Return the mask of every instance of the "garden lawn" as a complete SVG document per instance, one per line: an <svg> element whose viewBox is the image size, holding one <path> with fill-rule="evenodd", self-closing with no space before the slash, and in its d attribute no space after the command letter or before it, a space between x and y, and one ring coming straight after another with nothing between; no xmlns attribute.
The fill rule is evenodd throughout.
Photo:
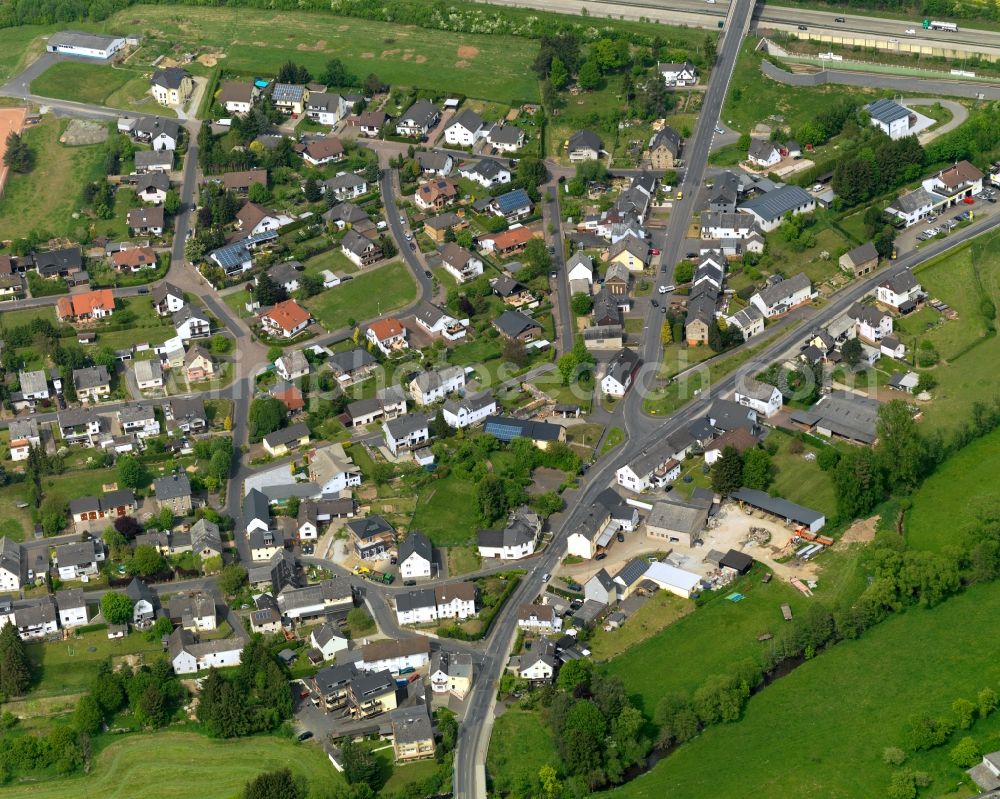
<svg viewBox="0 0 1000 799"><path fill-rule="evenodd" d="M682 599L666 591L658 591L641 606L619 629L608 631L598 627L587 644L596 660L606 660L619 655L634 646L648 639L679 619L695 610L695 602Z"/></svg>
<svg viewBox="0 0 1000 799"><path fill-rule="evenodd" d="M10 783L3 788L4 799L88 799L98 796L108 799L190 799L193 785L199 799L228 799L240 795L246 782L261 773L287 767L313 785L327 784L343 780L318 745L297 743L285 738L262 736L225 741L213 740L193 733L159 732L154 734L130 735L111 744L97 757L91 773L83 776L22 784Z"/></svg>
<svg viewBox="0 0 1000 799"><path fill-rule="evenodd" d="M109 65L74 61L63 61L52 65L30 83L31 93L43 96L93 104L103 105L108 97L121 89L131 80L138 77L138 73L126 69L114 68Z"/></svg>
<svg viewBox="0 0 1000 799"><path fill-rule="evenodd" d="M622 678L628 692L647 716L652 717L658 702L664 695L676 691L694 691L710 675L729 672L740 659L757 655L770 645L758 641L756 637L765 632L776 633L783 622L780 609L781 603L789 603L795 613L802 611L809 600L790 586L776 579L766 584L760 583L760 573L756 570L752 574L715 595L693 612L677 620L660 633L607 662L606 671ZM737 603L727 601L723 596L735 591L743 593L746 598Z"/></svg>
<svg viewBox="0 0 1000 799"><path fill-rule="evenodd" d="M519 788L524 784L530 784L536 780L540 769L547 764L560 768L552 734L537 712L510 709L497 719L493 728L487 760L488 781L493 793L500 794Z"/></svg>
<svg viewBox="0 0 1000 799"><path fill-rule="evenodd" d="M470 546L451 546L446 549L448 569L448 575L452 577L476 571L481 567L481 560L476 547Z"/></svg>
<svg viewBox="0 0 1000 799"><path fill-rule="evenodd" d="M983 633L994 625L1000 609L1000 583L977 586L931 610L915 608L887 620L857 640L842 642L752 697L740 722L714 726L670 755L649 774L614 792L615 796L642 799L667 796L791 796L822 799L886 796L893 769L881 760L884 747L906 747L906 725L913 714L945 715L956 697L973 698L981 687L995 687L1000 677L1000 661ZM964 779L964 771L948 762L948 750L967 733L989 751L1000 728L1000 713L989 718L976 724L969 732L958 731L944 747L924 753L910 753L905 768L929 773L933 781L930 795L939 796ZM676 663L675 652L663 656Z"/></svg>
<svg viewBox="0 0 1000 799"><path fill-rule="evenodd" d="M149 662L164 652L159 641L148 642L144 634L133 632L124 639L108 640L106 630L97 630L69 640L55 643L39 643L27 645L28 656L39 678L29 694L29 698L47 697L79 693L87 690L101 663L108 658L117 658L125 655L140 654Z"/></svg>
<svg viewBox="0 0 1000 799"><path fill-rule="evenodd" d="M409 269L403 262L397 261L356 277L348 282L327 290L305 301L305 305L324 326L331 331L350 326L349 319L359 322L377 317L408 305L417 298L417 288Z"/></svg>
<svg viewBox="0 0 1000 799"><path fill-rule="evenodd" d="M912 496L912 507L907 513L905 526L907 542L911 548L939 551L950 545L967 525L978 521L982 517L978 511L981 505L995 502L996 492L994 481L982 477L1000 473L1000 429L995 431L971 443L951 457L928 478Z"/></svg>
<svg viewBox="0 0 1000 799"><path fill-rule="evenodd" d="M776 442L779 448L772 460L775 470L775 479L770 489L780 496L791 501L814 509L824 514L828 521L836 517L836 499L831 474L820 469L815 459L807 460L805 454L810 453L817 454L820 448L806 444L803 451L797 454L790 452L789 448L794 438L778 430L772 430L768 435L767 442Z"/></svg>
<svg viewBox="0 0 1000 799"><path fill-rule="evenodd" d="M436 760L432 759L391 766L392 774L383 787L386 795L400 791L407 785L413 782L420 783L433 776L439 765Z"/></svg>
<svg viewBox="0 0 1000 799"><path fill-rule="evenodd" d="M432 481L421 491L410 526L410 530L420 530L437 546L449 546L475 544L475 533L479 521L474 484L450 475L449 477Z"/></svg>
<svg viewBox="0 0 1000 799"><path fill-rule="evenodd" d="M373 72L390 85L419 86L428 90L503 101L538 101L538 82L529 68L537 50L537 43L524 38L456 33L331 15L327 13L284 11L279 15L264 9L186 7L180 16L174 8L146 4L121 11L108 24L108 29L132 28L140 24L152 39L162 39L196 48L216 49L226 55L221 63L228 71L249 76L273 76L289 58L311 70L314 76L320 75L329 59L339 57L347 68L362 77Z"/></svg>
<svg viewBox="0 0 1000 799"><path fill-rule="evenodd" d="M0 203L0 227L6 240L25 237L33 230L44 231L52 236L63 236L78 239L86 224L84 220L73 220L72 214L80 210L82 187L88 182L103 176L103 146L67 147L57 141L69 122L48 114L42 122L25 130L23 138L36 153L36 165L29 174L10 173ZM101 221L105 228L112 221Z"/></svg>
<svg viewBox="0 0 1000 799"><path fill-rule="evenodd" d="M304 264L306 274L320 276L323 270L329 270L337 274L356 274L360 269L352 262L338 249L332 249L309 258Z"/></svg>

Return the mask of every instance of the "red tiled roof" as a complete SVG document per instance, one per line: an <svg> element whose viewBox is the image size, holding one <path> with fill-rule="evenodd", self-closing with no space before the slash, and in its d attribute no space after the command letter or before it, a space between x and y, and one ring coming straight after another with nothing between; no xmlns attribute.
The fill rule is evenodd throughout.
<svg viewBox="0 0 1000 799"><path fill-rule="evenodd" d="M369 329L373 332L380 342L401 334L403 330L401 323L396 319L389 319L377 320L369 325Z"/></svg>
<svg viewBox="0 0 1000 799"><path fill-rule="evenodd" d="M308 321L311 317L308 311L303 308L293 299L289 299L278 304L262 315L284 330L289 332Z"/></svg>

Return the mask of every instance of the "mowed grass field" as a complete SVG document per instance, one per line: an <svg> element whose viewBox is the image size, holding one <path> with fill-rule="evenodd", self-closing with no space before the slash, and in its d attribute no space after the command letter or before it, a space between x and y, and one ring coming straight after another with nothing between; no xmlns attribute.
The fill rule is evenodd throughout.
<svg viewBox="0 0 1000 799"><path fill-rule="evenodd" d="M502 101L536 101L539 95L538 82L529 67L537 51L538 43L524 38L464 34L334 16L326 13L240 9L154 6L142 5L117 13L105 26L107 30L139 30L147 38L188 44L193 48L218 52L223 68L251 76L271 76L290 58L319 75L330 58L337 57L361 77L373 72L391 85L415 86L432 91Z"/></svg>
<svg viewBox="0 0 1000 799"><path fill-rule="evenodd" d="M287 739L265 736L226 741L213 740L193 733L161 732L152 735L131 735L110 745L97 757L91 773L78 777L20 784L9 784L0 789L3 799L148 799L230 799L240 795L246 782L261 773L287 767L313 784L327 784L343 780L317 744L299 744Z"/></svg>
<svg viewBox="0 0 1000 799"><path fill-rule="evenodd" d="M318 320L330 331L349 326L349 319L359 321L377 317L408 305L417 298L417 287L409 268L400 260L355 277L350 281L322 292L306 301L305 305Z"/></svg>
<svg viewBox="0 0 1000 799"><path fill-rule="evenodd" d="M82 230L85 224L83 220L74 220L71 215L80 209L83 185L102 174L103 149L101 145L69 147L57 141L68 122L47 114L42 122L25 130L24 139L36 152L36 165L29 174L10 173L0 203L0 229L4 238L15 239L24 237L34 230L44 231L53 236L68 236L77 238L74 234Z"/></svg>
<svg viewBox="0 0 1000 799"><path fill-rule="evenodd" d="M103 104L108 96L122 88L136 74L129 70L113 68L105 64L78 62L61 62L53 65L32 81L30 87L32 93L49 97L68 99L86 103Z"/></svg>
<svg viewBox="0 0 1000 799"><path fill-rule="evenodd" d="M946 714L957 697L975 698L976 691L987 686L996 688L1000 675L994 644L984 632L993 628L1000 609L1000 584L979 585L931 610L914 608L879 625L858 640L848 641L804 664L751 699L740 722L714 726L658 764L650 773L608 795L630 799L708 796L790 796L821 799L851 799L886 796L893 769L881 760L885 746L906 747L906 725L912 715L926 712L936 717ZM1000 715L996 715L954 735L950 743L931 752L910 755L904 768L927 772L933 780L928 796L971 796L973 792L949 793L964 777L962 770L948 762L948 751L963 735L971 735L987 752L995 748ZM671 655L665 651L659 672L669 679Z"/></svg>
<svg viewBox="0 0 1000 799"><path fill-rule="evenodd" d="M969 525L980 519L979 508L997 497L993 476L1000 474L1000 429L971 443L944 463L914 494L912 508L907 512L905 529L907 542L911 548L939 551L945 548Z"/></svg>

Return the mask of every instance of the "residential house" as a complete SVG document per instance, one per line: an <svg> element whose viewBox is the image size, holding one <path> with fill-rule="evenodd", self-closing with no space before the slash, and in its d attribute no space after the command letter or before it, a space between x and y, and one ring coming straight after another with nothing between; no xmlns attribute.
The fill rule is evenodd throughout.
<svg viewBox="0 0 1000 799"><path fill-rule="evenodd" d="M572 293L584 293L589 294L594 281L594 266L592 257L577 250L566 263L567 278L569 282Z"/></svg>
<svg viewBox="0 0 1000 799"><path fill-rule="evenodd" d="M6 302L18 299L23 299L26 294L26 282L24 276L10 274L6 275L0 274L0 302Z"/></svg>
<svg viewBox="0 0 1000 799"><path fill-rule="evenodd" d="M803 189L794 185L785 185L741 203L738 207L739 211L749 212L756 218L758 225L763 232L769 232L779 227L783 219L790 215L814 212L816 204L815 198Z"/></svg>
<svg viewBox="0 0 1000 799"><path fill-rule="evenodd" d="M626 347L617 352L607 366L601 382L601 391L606 396L623 397L631 386L640 362L638 354Z"/></svg>
<svg viewBox="0 0 1000 799"><path fill-rule="evenodd" d="M783 402L782 395L778 388L774 386L749 377L743 377L737 380L737 388L734 399L740 404L753 409L760 416L769 418L781 410Z"/></svg>
<svg viewBox="0 0 1000 799"><path fill-rule="evenodd" d="M308 445L310 441L310 435L308 427L303 423L298 423L268 434L263 439L263 447L272 457L282 457L288 454L294 449Z"/></svg>
<svg viewBox="0 0 1000 799"><path fill-rule="evenodd" d="M880 283L876 289L876 297L879 303L890 307L899 313L905 314L914 310L917 302L923 295L922 287L913 275L912 271L907 269L899 272Z"/></svg>
<svg viewBox="0 0 1000 799"><path fill-rule="evenodd" d="M938 195L945 197L947 201L945 207L955 204L966 198L979 194L983 188L984 173L966 160L962 160L930 177L922 181L923 188Z"/></svg>
<svg viewBox="0 0 1000 799"><path fill-rule="evenodd" d="M371 372L377 365L377 361L364 348L356 347L356 348L335 354L326 361L341 385L349 385L354 382L362 381L368 377Z"/></svg>
<svg viewBox="0 0 1000 799"><path fill-rule="evenodd" d="M893 318L890 313L873 305L855 303L847 312L847 317L855 322L855 335L864 341L874 344L880 342L883 338L892 334L893 330Z"/></svg>
<svg viewBox="0 0 1000 799"><path fill-rule="evenodd" d="M619 468L616 473L616 480L618 484L636 493L664 487L681 475L679 461L683 460L691 443L679 436L664 440L662 445L648 447L635 457Z"/></svg>
<svg viewBox="0 0 1000 799"><path fill-rule="evenodd" d="M310 140L302 147L301 152L304 161L313 166L319 166L339 161L344 157L343 143L338 138L331 136L326 136Z"/></svg>
<svg viewBox="0 0 1000 799"><path fill-rule="evenodd" d="M463 109L450 120L444 131L444 141L451 146L473 147L488 134L488 125L480 115L470 109Z"/></svg>
<svg viewBox="0 0 1000 799"><path fill-rule="evenodd" d="M142 580L136 577L129 583L124 592L133 602L132 624L136 627L142 629L148 628L154 622L160 606L158 595Z"/></svg>
<svg viewBox="0 0 1000 799"><path fill-rule="evenodd" d="M258 184L266 187L268 182L268 173L266 169L256 168L238 172L227 172L212 180L221 182L225 190L243 194L247 194L251 186Z"/></svg>
<svg viewBox="0 0 1000 799"><path fill-rule="evenodd" d="M183 308L186 303L183 291L167 281L163 281L154 286L151 293L153 305L158 315L165 316L175 313Z"/></svg>
<svg viewBox="0 0 1000 799"><path fill-rule="evenodd" d="M56 602L52 595L46 595L33 600L28 604L16 608L13 613L14 619L13 623L16 628L20 638L25 641L40 640L56 633L58 629L58 614Z"/></svg>
<svg viewBox="0 0 1000 799"><path fill-rule="evenodd" d="M356 174L348 172L340 172L333 178L326 181L322 184L324 193L332 193L337 200L344 201L363 196L368 192L369 188L367 181L362 177Z"/></svg>
<svg viewBox="0 0 1000 799"><path fill-rule="evenodd" d="M698 75L695 67L689 60L682 63L658 63L657 70L662 76L666 85L670 87L679 87L690 86L696 84L698 80Z"/></svg>
<svg viewBox="0 0 1000 799"><path fill-rule="evenodd" d="M526 192L522 189L517 189L500 195L494 198L488 207L496 215L504 217L510 225L531 216L532 210L532 203Z"/></svg>
<svg viewBox="0 0 1000 799"><path fill-rule="evenodd" d="M207 317L201 310L189 305L185 305L179 310L173 313L172 320L177 335L183 342L209 336L211 332L210 323Z"/></svg>
<svg viewBox="0 0 1000 799"><path fill-rule="evenodd" d="M93 411L86 408L70 408L57 413L57 421L61 438L66 445L81 443L87 446L95 446L104 428L103 419Z"/></svg>
<svg viewBox="0 0 1000 799"><path fill-rule="evenodd" d="M467 220L453 212L446 212L425 220L423 230L434 243L439 245L445 243L446 237L449 230L453 232L467 228L469 225Z"/></svg>
<svg viewBox="0 0 1000 799"><path fill-rule="evenodd" d="M415 153L415 157L420 167L422 175L433 175L443 177L449 175L453 169L454 161L453 157L449 154L441 151L433 150L430 151L422 150Z"/></svg>
<svg viewBox="0 0 1000 799"><path fill-rule="evenodd" d="M155 70L151 79L151 92L155 100L160 104L166 106L183 106L191 96L194 86L190 73L180 67L167 67Z"/></svg>
<svg viewBox="0 0 1000 799"><path fill-rule="evenodd" d="M168 173L173 169L174 150L157 150L146 151L136 151L134 155L135 169L135 173L140 175L152 172Z"/></svg>
<svg viewBox="0 0 1000 799"><path fill-rule="evenodd" d="M517 419L505 416L489 416L484 421L484 431L501 441L508 443L515 438L521 437L531 440L534 446L544 450L554 441L565 442L566 436L565 428L559 425L541 421Z"/></svg>
<svg viewBox="0 0 1000 799"><path fill-rule="evenodd" d="M700 222L701 238L706 240L725 239L746 239L758 231L756 219L752 214L744 212L718 212L706 211L701 214Z"/></svg>
<svg viewBox="0 0 1000 799"><path fill-rule="evenodd" d="M112 265L116 270L137 273L144 269L155 269L157 265L157 257L155 251L150 247L145 246L126 249L113 253L111 260Z"/></svg>
<svg viewBox="0 0 1000 799"><path fill-rule="evenodd" d="M540 518L525 505L512 511L504 528L500 529L480 529L477 533L477 546L481 558L495 558L501 560L518 560L533 554L541 531L542 523Z"/></svg>
<svg viewBox="0 0 1000 799"><path fill-rule="evenodd" d="M499 257L504 257L522 251L531 240L536 237L536 232L529 228L519 226L497 233L488 233L477 237L477 243L482 251L491 253Z"/></svg>
<svg viewBox="0 0 1000 799"><path fill-rule="evenodd" d="M185 473L176 473L157 478L153 483L154 494L159 508L167 507L172 509L176 515L182 517L186 515L192 510L193 501L190 481Z"/></svg>
<svg viewBox="0 0 1000 799"><path fill-rule="evenodd" d="M386 355L392 355L396 350L408 349L407 336L407 331L397 319L387 318L371 323L366 332L366 338L374 344Z"/></svg>
<svg viewBox="0 0 1000 799"><path fill-rule="evenodd" d="M411 531L399 546L398 561L401 579L406 580L419 578L430 577L433 563L433 547L429 539L419 531Z"/></svg>
<svg viewBox="0 0 1000 799"><path fill-rule="evenodd" d="M506 339L518 339L524 342L529 342L540 336L542 332L541 326L534 320L519 311L507 309L492 322L493 327Z"/></svg>
<svg viewBox="0 0 1000 799"><path fill-rule="evenodd" d="M488 189L510 183L512 178L512 172L498 160L491 158L482 158L477 161L472 162L459 168L460 175Z"/></svg>
<svg viewBox="0 0 1000 799"><path fill-rule="evenodd" d="M156 417L154 405L141 403L130 403L119 409L117 415L123 433L136 435L138 439L143 439L160 434L160 424Z"/></svg>
<svg viewBox="0 0 1000 799"><path fill-rule="evenodd" d="M420 184L414 194L414 203L423 210L433 210L440 211L457 200L460 196L460 190L456 182L446 177L436 177Z"/></svg>
<svg viewBox="0 0 1000 799"><path fill-rule="evenodd" d="M748 340L753 336L758 335L764 331L764 317L755 305L749 305L732 316L728 317L727 321L730 326L740 331L743 337L744 341Z"/></svg>
<svg viewBox="0 0 1000 799"><path fill-rule="evenodd" d="M418 100L410 106L408 110L402 114L396 124L396 133L400 136L415 138L423 138L437 125L440 119L440 110L431 103L425 100Z"/></svg>
<svg viewBox="0 0 1000 799"><path fill-rule="evenodd" d="M404 669L418 669L429 664L430 648L429 640L424 635L394 640L390 639L378 640L361 647L361 659L357 664L360 669L369 672L380 672L386 670L397 675Z"/></svg>
<svg viewBox="0 0 1000 799"><path fill-rule="evenodd" d="M350 584L343 580L328 579L300 588L285 587L277 596L278 607L286 618L300 622L306 622L323 617L328 617L335 614L344 614L354 607L354 595Z"/></svg>
<svg viewBox="0 0 1000 799"><path fill-rule="evenodd" d="M475 617L477 613L475 604L477 592L475 582L459 582L435 586L434 591L438 618L464 620Z"/></svg>
<svg viewBox="0 0 1000 799"><path fill-rule="evenodd" d="M917 114L894 100L880 99L865 106L864 110L868 113L871 125L878 128L893 140L899 139L909 135L918 122Z"/></svg>
<svg viewBox="0 0 1000 799"><path fill-rule="evenodd" d="M620 350L624 345L625 330L618 324L609 325L593 326L583 329L582 334L585 346L590 351Z"/></svg>
<svg viewBox="0 0 1000 799"><path fill-rule="evenodd" d="M334 126L338 124L345 114L352 109L353 104L348 104L340 94L315 91L309 91L305 106L305 111L308 118L313 121L323 125Z"/></svg>
<svg viewBox="0 0 1000 799"><path fill-rule="evenodd" d="M782 315L810 301L813 293L810 280L805 273L799 273L792 277L780 280L750 296L750 302L761 312L765 318L771 318Z"/></svg>
<svg viewBox="0 0 1000 799"><path fill-rule="evenodd" d="M427 588L408 591L395 595L396 622L401 625L428 624L437 621L438 617L435 593L433 588Z"/></svg>
<svg viewBox="0 0 1000 799"><path fill-rule="evenodd" d="M604 606L614 605L618 600L618 585L604 568L600 568L584 585L584 593L585 601L594 602Z"/></svg>
<svg viewBox="0 0 1000 799"><path fill-rule="evenodd" d="M400 452L415 449L430 440L429 423L430 419L427 415L414 413L383 422L382 427L387 447L394 456L398 456Z"/></svg>
<svg viewBox="0 0 1000 799"><path fill-rule="evenodd" d="M522 654L519 659L517 673L519 677L533 684L552 683L558 667L554 644L548 639L543 637L535 641L530 651Z"/></svg>
<svg viewBox="0 0 1000 799"><path fill-rule="evenodd" d="M208 351L198 345L191 345L184 358L183 366L185 375L188 382L196 382L209 379L215 375L216 371L215 363Z"/></svg>
<svg viewBox="0 0 1000 799"><path fill-rule="evenodd" d="M494 294L502 299L506 305L516 308L526 307L532 308L538 305L538 301L534 294L524 285L512 277L505 275L490 280L491 288Z"/></svg>
<svg viewBox="0 0 1000 799"><path fill-rule="evenodd" d="M408 389L415 402L419 405L426 406L443 399L450 393L463 390L465 386L465 371L462 366L452 365L440 369L424 371L416 375L408 385Z"/></svg>
<svg viewBox="0 0 1000 799"><path fill-rule="evenodd" d="M689 346L707 345L710 332L715 322L718 300L718 290L706 285L688 300L685 322L685 337Z"/></svg>
<svg viewBox="0 0 1000 799"><path fill-rule="evenodd" d="M123 121L119 120L118 127L120 132L127 132L133 139L150 144L153 150L176 150L180 139L180 125L176 120L163 118L155 116L149 116L125 121L125 131L122 130Z"/></svg>
<svg viewBox="0 0 1000 799"><path fill-rule="evenodd" d="M552 634L562 630L562 619L556 614L552 605L542 604L523 604L518 608L517 622L519 629L529 633L544 634Z"/></svg>
<svg viewBox="0 0 1000 799"><path fill-rule="evenodd" d="M67 277L83 270L82 253L79 247L72 247L35 253L33 257L34 270L42 277L48 279L59 277ZM19 266L23 262L26 266L32 262L28 259L22 259L17 262Z"/></svg>
<svg viewBox="0 0 1000 799"><path fill-rule="evenodd" d="M266 209L256 203L247 201L240 209L236 218L236 227L243 234L249 236L260 236L260 234L278 230L294 221L290 216Z"/></svg>
<svg viewBox="0 0 1000 799"><path fill-rule="evenodd" d="M338 652L346 651L349 645L348 639L338 626L328 622L313 630L310 635L310 643L313 648L319 651L324 661L334 660Z"/></svg>
<svg viewBox="0 0 1000 799"><path fill-rule="evenodd" d="M205 519L199 519L190 529L192 553L203 559L217 557L221 558L224 550L218 525Z"/></svg>
<svg viewBox="0 0 1000 799"><path fill-rule="evenodd" d="M651 167L656 170L666 170L673 169L679 155L681 147L681 137L671 126L665 125L651 137L649 144L649 157Z"/></svg>
<svg viewBox="0 0 1000 799"><path fill-rule="evenodd" d="M134 515L138 507L134 494L128 488L120 488L114 491L109 491L99 497L78 497L69 501L69 514L73 521L73 526L77 533L101 533L119 517Z"/></svg>
<svg viewBox="0 0 1000 799"><path fill-rule="evenodd" d="M885 213L897 217L908 227L927 217L937 209L943 207L947 202L946 198L921 186L911 191L901 195L885 209Z"/></svg>
<svg viewBox="0 0 1000 799"><path fill-rule="evenodd" d="M170 185L169 177L161 172L151 172L137 177L133 185L136 195L141 201L153 204L153 208L141 208L130 210L127 215L128 225L133 235L162 235L165 224L164 220L165 214L162 205L165 201Z"/></svg>
<svg viewBox="0 0 1000 799"><path fill-rule="evenodd" d="M292 338L305 329L312 321L311 314L293 299L289 299L279 303L260 315L261 323L263 327L269 334L286 338Z"/></svg>
<svg viewBox="0 0 1000 799"><path fill-rule="evenodd" d="M252 560L257 562L268 561L284 548L284 538L280 530L264 529L254 529L247 534L248 543Z"/></svg>
<svg viewBox="0 0 1000 799"><path fill-rule="evenodd" d="M451 316L439 307L423 301L417 308L414 314L415 322L428 333L432 335L439 335L448 341L458 341L465 337L469 324L469 319L459 320Z"/></svg>
<svg viewBox="0 0 1000 799"><path fill-rule="evenodd" d="M483 273L483 261L473 253L453 242L448 242L441 250L441 264L460 284L479 276Z"/></svg>
<svg viewBox="0 0 1000 799"><path fill-rule="evenodd" d="M309 374L310 366L302 350L295 350L281 356L274 362L276 371L281 378L287 381L296 380Z"/></svg>
<svg viewBox="0 0 1000 799"><path fill-rule="evenodd" d="M598 160L603 153L601 141L597 134L589 130L580 130L569 137L567 144L567 155L571 163L578 163L583 161Z"/></svg>
<svg viewBox="0 0 1000 799"><path fill-rule="evenodd" d="M243 115L249 112L260 95L260 89L254 81L236 81L228 80L223 82L215 100L229 113L237 115Z"/></svg>
<svg viewBox="0 0 1000 799"><path fill-rule="evenodd" d="M242 637L215 639L199 642L191 631L178 626L170 636L168 646L169 659L175 674L188 674L214 668L233 667L239 665L245 641Z"/></svg>
<svg viewBox="0 0 1000 799"><path fill-rule="evenodd" d="M471 689L473 676L473 665L471 655L465 654L450 653L439 649L432 656L428 676L433 694L450 694L462 701Z"/></svg>
<svg viewBox="0 0 1000 799"><path fill-rule="evenodd" d="M650 264L650 247L644 240L631 236L627 236L612 245L609 251L608 259L609 263L621 263L633 272L641 272Z"/></svg>
<svg viewBox="0 0 1000 799"><path fill-rule="evenodd" d="M760 439L752 432L744 428L736 428L725 433L704 446L704 459L706 464L711 466L721 457L724 450L729 447L735 448L740 455L758 445Z"/></svg>
<svg viewBox="0 0 1000 799"><path fill-rule="evenodd" d="M861 277L876 270L879 262L879 255L872 242L868 242L840 256L839 263L840 267L855 277Z"/></svg>
<svg viewBox="0 0 1000 799"><path fill-rule="evenodd" d="M297 518L299 540L317 540L321 532L333 519L346 518L353 518L357 508L357 503L351 498L336 499L304 500L299 504L299 512Z"/></svg>
<svg viewBox="0 0 1000 799"><path fill-rule="evenodd" d="M462 429L476 425L497 412L497 404L490 389L474 394L445 401L442 411L445 421L451 428Z"/></svg>
<svg viewBox="0 0 1000 799"><path fill-rule="evenodd" d="M217 617L215 601L212 595L205 591L199 590L181 592L170 597L168 604L168 610L169 618L184 629L193 632L201 632L212 631L217 628Z"/></svg>
<svg viewBox="0 0 1000 799"><path fill-rule="evenodd" d="M23 550L20 544L5 536L0 538L0 590L7 591L18 591L28 582L26 561Z"/></svg>
<svg viewBox="0 0 1000 799"><path fill-rule="evenodd" d="M41 441L37 421L32 416L26 419L12 419L8 425L10 459L16 462L28 459L31 447L41 448Z"/></svg>
<svg viewBox="0 0 1000 799"><path fill-rule="evenodd" d="M283 113L296 117L304 113L309 94L308 89L302 85L275 82L271 90L271 99L276 108Z"/></svg>
<svg viewBox="0 0 1000 799"><path fill-rule="evenodd" d="M523 147L525 140L525 132L517 126L502 124L492 125L486 136L487 141L496 152L507 153L515 152Z"/></svg>
<svg viewBox="0 0 1000 799"><path fill-rule="evenodd" d="M353 263L360 268L370 266L379 261L384 255L380 244L352 229L347 231L341 241L341 252Z"/></svg>
<svg viewBox="0 0 1000 799"><path fill-rule="evenodd" d="M748 151L748 158L749 162L761 168L768 168L775 165L780 162L782 158L779 145L777 143L766 140L758 139L752 139Z"/></svg>
<svg viewBox="0 0 1000 799"><path fill-rule="evenodd" d="M84 594L82 588L73 588L55 592L55 600L57 608L59 627L63 629L70 629L86 625L88 621L88 613Z"/></svg>
<svg viewBox="0 0 1000 799"><path fill-rule="evenodd" d="M356 555L363 560L384 559L389 558L389 551L395 547L396 535L394 528L381 516L376 515L358 519L352 519L346 523Z"/></svg>
<svg viewBox="0 0 1000 799"><path fill-rule="evenodd" d="M164 407L166 419L168 423L168 429L177 429L185 433L193 433L204 431L208 425L208 421L204 406L204 400L200 397L194 397L189 399L181 398L171 398Z"/></svg>
<svg viewBox="0 0 1000 799"><path fill-rule="evenodd" d="M392 118L391 116L382 111L375 111L367 110L359 114L356 121L357 127L359 128L361 135L371 138L379 137L384 127L391 122Z"/></svg>
<svg viewBox="0 0 1000 799"><path fill-rule="evenodd" d="M254 597L254 609L250 611L251 632L266 635L274 634L280 632L282 628L281 614L274 599L270 594L265 593Z"/></svg>
<svg viewBox="0 0 1000 799"><path fill-rule="evenodd" d="M94 367L88 367L81 369L74 369L72 375L73 384L79 402L95 402L110 396L110 376L106 367L102 365Z"/></svg>
<svg viewBox="0 0 1000 799"><path fill-rule="evenodd" d="M57 319L62 322L80 322L108 318L113 315L115 308L115 299L111 289L100 289L59 297L56 306Z"/></svg>
<svg viewBox="0 0 1000 799"><path fill-rule="evenodd" d="M35 402L39 400L48 400L50 396L50 390L48 378L44 370L36 370L30 371L18 370L18 383L20 387L18 402L24 403L23 407L34 407Z"/></svg>

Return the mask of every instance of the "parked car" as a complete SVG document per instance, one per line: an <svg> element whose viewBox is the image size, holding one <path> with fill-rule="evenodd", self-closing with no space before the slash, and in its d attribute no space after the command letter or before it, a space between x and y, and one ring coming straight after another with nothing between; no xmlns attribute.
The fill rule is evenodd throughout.
<svg viewBox="0 0 1000 799"><path fill-rule="evenodd" d="M547 572L542 575L543 583L547 583L551 578L552 574Z"/></svg>
<svg viewBox="0 0 1000 799"><path fill-rule="evenodd" d="M600 553L593 559L596 561L600 561L606 558L607 557L606 553Z"/></svg>
<svg viewBox="0 0 1000 799"><path fill-rule="evenodd" d="M617 538L618 542L623 542L625 541L625 537L623 533L622 532L618 532L617 534Z"/></svg>
<svg viewBox="0 0 1000 799"><path fill-rule="evenodd" d="M808 30L808 27L804 25L798 25L798 29L804 31Z"/></svg>
<svg viewBox="0 0 1000 799"><path fill-rule="evenodd" d="M310 739L314 736L313 732L307 730L302 733L298 735L298 741L302 742Z"/></svg>
<svg viewBox="0 0 1000 799"><path fill-rule="evenodd" d="M651 303L654 308L657 307L659 307L659 304L657 300L653 299L652 301L651 299Z"/></svg>
<svg viewBox="0 0 1000 799"><path fill-rule="evenodd" d="M834 19L836 23L841 23L841 24L845 23L845 18L841 17L838 17Z"/></svg>
<svg viewBox="0 0 1000 799"><path fill-rule="evenodd" d="M725 129L719 125L716 125L714 129L715 133L721 135L725 133Z"/></svg>
<svg viewBox="0 0 1000 799"><path fill-rule="evenodd" d="M661 252L658 248L651 248L650 253L653 256L658 256L662 253Z"/></svg>

